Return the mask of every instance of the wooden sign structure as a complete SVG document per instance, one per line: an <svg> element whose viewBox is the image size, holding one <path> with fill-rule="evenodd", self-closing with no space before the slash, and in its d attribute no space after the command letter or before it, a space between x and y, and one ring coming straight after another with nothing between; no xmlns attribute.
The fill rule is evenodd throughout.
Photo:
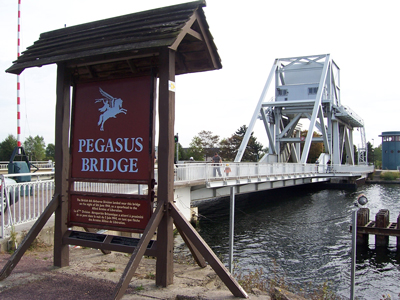
<svg viewBox="0 0 400 300"><path fill-rule="evenodd" d="M26 68L57 63L56 146L55 196L27 235L20 247L13 255L0 273L0 281L8 276L51 215L55 211L54 265L60 267L69 266L69 244L82 245L108 251L120 251L133 254L114 292L113 299L121 299L144 253L156 257L156 285L165 287L173 283L173 225L174 223L200 267L205 267L207 261L235 297L248 298L246 293L173 203L174 189L174 142L175 90L169 87L175 84L175 75L220 69L222 65L204 14L205 1L196 1L183 4L146 11L42 33L39 39L20 56L6 72L19 74ZM153 213L149 207L152 203L154 146L152 123L152 107L149 112L148 126L143 125L148 121L142 120L138 129L134 119L125 120L123 125L114 125L123 120L124 114L134 110L135 96L140 89L132 90L130 85L154 76L159 79L159 122L157 207ZM105 195L94 190L78 188L80 183L145 184L148 188L147 195L118 192ZM133 232L144 232L140 240L94 233L92 228L107 228ZM145 85L149 93L138 100L140 105L150 107L154 98L149 90L154 88L153 82ZM89 111L108 112L111 106L117 114L87 116ZM68 230L68 225L82 225L88 233ZM73 85L73 101L72 128L70 123L71 111L70 89ZM157 241L151 240L156 230ZM140 212L131 207L144 208ZM71 141L71 156L68 148ZM112 210L118 210L117 215L113 214Z"/></svg>

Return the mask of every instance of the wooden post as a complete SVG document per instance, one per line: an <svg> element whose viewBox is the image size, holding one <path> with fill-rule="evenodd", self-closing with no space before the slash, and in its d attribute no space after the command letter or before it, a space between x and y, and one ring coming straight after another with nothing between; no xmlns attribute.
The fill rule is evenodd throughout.
<svg viewBox="0 0 400 300"><path fill-rule="evenodd" d="M369 216L370 212L369 208L360 208L357 212L357 227L362 227L369 223ZM369 234L357 233L357 246L368 246L369 240Z"/></svg>
<svg viewBox="0 0 400 300"><path fill-rule="evenodd" d="M68 188L68 184L67 180L69 173L69 138L70 116L70 97L71 75L64 63L59 63L57 68L56 107L56 113L55 144L55 194L59 196L59 204L55 212L54 252L54 266L61 267L69 266L69 245L63 244L62 238L67 230L68 204L68 196L67 192Z"/></svg>
<svg viewBox="0 0 400 300"><path fill-rule="evenodd" d="M164 205L164 215L159 225L157 232L157 248L156 279L156 285L166 287L173 283L173 220L168 209L168 203L173 203L174 193L174 131L175 109L175 92L169 90L169 82L175 82L175 51L166 48L162 48L160 54L159 87L159 133L158 156L158 182L157 205Z"/></svg>
<svg viewBox="0 0 400 300"><path fill-rule="evenodd" d="M397 236L397 250L399 253L400 249L400 236ZM400 212L397 219L397 229L400 229Z"/></svg>
<svg viewBox="0 0 400 300"><path fill-rule="evenodd" d="M387 228L389 224L389 210L385 209L381 209L376 215L376 218L375 227L380 228ZM375 237L375 246L378 247L387 247L389 242L389 236L385 235L380 235L376 234Z"/></svg>

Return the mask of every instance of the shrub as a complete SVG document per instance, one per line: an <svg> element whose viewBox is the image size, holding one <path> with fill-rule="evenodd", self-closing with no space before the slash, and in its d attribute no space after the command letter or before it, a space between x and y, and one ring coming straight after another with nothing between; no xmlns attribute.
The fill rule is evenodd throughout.
<svg viewBox="0 0 400 300"><path fill-rule="evenodd" d="M399 178L400 177L400 173L396 172L385 172L380 175L381 179L386 180L395 180Z"/></svg>

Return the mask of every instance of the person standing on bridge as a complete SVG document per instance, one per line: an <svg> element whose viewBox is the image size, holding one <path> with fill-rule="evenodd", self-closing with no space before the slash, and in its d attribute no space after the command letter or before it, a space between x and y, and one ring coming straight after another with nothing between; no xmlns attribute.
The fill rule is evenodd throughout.
<svg viewBox="0 0 400 300"><path fill-rule="evenodd" d="M212 156L213 168L213 176L216 177L216 175L217 171L220 177L222 176L220 169L220 164L222 163L222 159L221 158L218 154L217 151L213 157Z"/></svg>
<svg viewBox="0 0 400 300"><path fill-rule="evenodd" d="M229 164L226 164L226 166L224 170L225 174L226 172L226 177L229 177L229 173L231 172L231 167L230 169Z"/></svg>
<svg viewBox="0 0 400 300"><path fill-rule="evenodd" d="M326 170L327 173L331 172L331 160L329 159L327 163L327 172Z"/></svg>

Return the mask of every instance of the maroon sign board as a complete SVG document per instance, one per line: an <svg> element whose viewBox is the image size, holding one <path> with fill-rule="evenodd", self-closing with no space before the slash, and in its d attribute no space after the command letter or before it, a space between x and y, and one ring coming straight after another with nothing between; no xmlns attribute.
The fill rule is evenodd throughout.
<svg viewBox="0 0 400 300"><path fill-rule="evenodd" d="M150 218L152 211L154 167L154 99L153 88L154 82L151 76L142 77L80 83L76 83L74 88L71 145L71 163L69 205L69 225L73 225L111 229L123 231L142 231ZM132 191L132 184L148 185L148 195L139 195L137 191L104 193L104 188L101 193L92 188L95 183L102 185L129 185ZM75 182L80 182L81 186L78 191L75 187Z"/></svg>

